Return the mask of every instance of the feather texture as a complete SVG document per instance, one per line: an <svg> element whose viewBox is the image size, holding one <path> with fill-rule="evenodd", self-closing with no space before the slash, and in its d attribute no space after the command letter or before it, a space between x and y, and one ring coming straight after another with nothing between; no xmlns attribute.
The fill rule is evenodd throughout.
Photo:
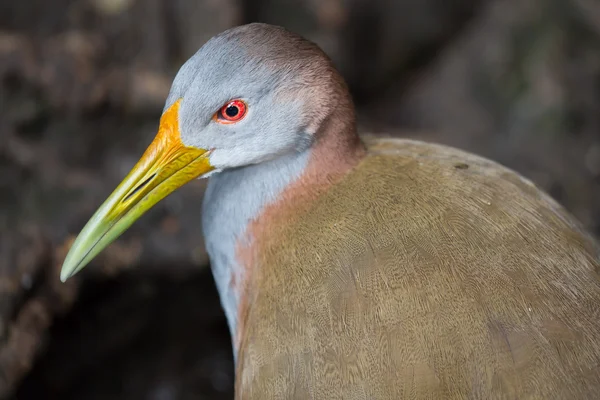
<svg viewBox="0 0 600 400"><path fill-rule="evenodd" d="M600 309L599 250L596 244L561 207L527 180L498 164L449 147L397 139L367 139L368 155L349 174L296 212L281 211L268 219L268 230L256 237L248 302L240 317L244 320L237 369L237 399L497 399L528 398L551 399L593 399L600 393Z"/></svg>

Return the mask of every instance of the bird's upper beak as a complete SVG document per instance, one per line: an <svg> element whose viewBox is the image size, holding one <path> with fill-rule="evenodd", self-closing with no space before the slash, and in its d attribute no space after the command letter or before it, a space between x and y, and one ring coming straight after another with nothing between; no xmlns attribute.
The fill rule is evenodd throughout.
<svg viewBox="0 0 600 400"><path fill-rule="evenodd" d="M137 164L96 212L85 226L73 244L62 266L61 278L63 282L83 268L99 253L131 226L139 217L161 200L178 188L213 169L209 162L207 150L184 146L181 140L178 120L179 100L162 114L158 133Z"/></svg>

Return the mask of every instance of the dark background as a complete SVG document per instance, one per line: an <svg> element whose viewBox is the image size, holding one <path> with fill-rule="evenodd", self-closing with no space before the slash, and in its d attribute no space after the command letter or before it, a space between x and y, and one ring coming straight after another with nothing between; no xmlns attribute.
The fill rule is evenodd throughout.
<svg viewBox="0 0 600 400"><path fill-rule="evenodd" d="M149 212L81 274L64 285L58 281L58 272L70 242L94 211L131 168L155 134L164 99L177 68L211 36L231 26L258 20L283 25L319 43L332 57L351 86L358 107L361 130L441 142L477 152L514 168L551 193L596 235L600 233L600 3L593 0L45 0L0 0L0 399L102 399L155 400L232 398L233 368L228 333L207 264L200 229L200 203L205 182L192 182Z"/></svg>

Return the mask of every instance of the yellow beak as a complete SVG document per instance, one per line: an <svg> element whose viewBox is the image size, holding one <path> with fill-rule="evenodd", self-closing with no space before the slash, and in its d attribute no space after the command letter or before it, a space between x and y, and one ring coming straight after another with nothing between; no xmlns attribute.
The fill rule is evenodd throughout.
<svg viewBox="0 0 600 400"><path fill-rule="evenodd" d="M158 133L137 164L96 212L85 226L71 247L62 267L61 278L63 282L86 266L91 260L125 231L148 210L165 197L188 182L212 170L208 157L208 150L186 147L181 140L178 120L179 100L162 114Z"/></svg>

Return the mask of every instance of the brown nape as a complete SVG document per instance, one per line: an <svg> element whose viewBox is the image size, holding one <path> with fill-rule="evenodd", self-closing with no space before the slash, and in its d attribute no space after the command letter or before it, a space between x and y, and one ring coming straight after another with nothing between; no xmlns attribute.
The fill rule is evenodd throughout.
<svg viewBox="0 0 600 400"><path fill-rule="evenodd" d="M357 132L356 125L355 108L347 84L334 66L330 58L317 46L311 42L305 41L309 51L311 62L302 67L300 85L296 95L301 98L310 99L304 111L309 132L314 132L314 141L309 162L306 169L299 180L298 185L303 181L317 186L332 184L357 164L366 154L366 149Z"/></svg>
<svg viewBox="0 0 600 400"><path fill-rule="evenodd" d="M297 94L304 98L310 99L304 111L309 131L313 132L313 143L310 150L310 155L307 166L298 179L286 188L279 198L276 207L282 211L288 207L297 211L298 204L307 204L314 200L329 187L339 181L366 156L366 149L357 132L354 106L347 85L330 60L319 48L313 45L315 50L313 67L304 70L305 79L310 79L311 83L307 89L300 89Z"/></svg>
<svg viewBox="0 0 600 400"><path fill-rule="evenodd" d="M321 128L315 135L315 141L312 147L311 154L307 167L298 181L299 185L305 179L307 183L327 186L334 183L359 163L366 154L366 149L364 144L357 133L353 116L353 111L340 107L338 111L325 120Z"/></svg>

